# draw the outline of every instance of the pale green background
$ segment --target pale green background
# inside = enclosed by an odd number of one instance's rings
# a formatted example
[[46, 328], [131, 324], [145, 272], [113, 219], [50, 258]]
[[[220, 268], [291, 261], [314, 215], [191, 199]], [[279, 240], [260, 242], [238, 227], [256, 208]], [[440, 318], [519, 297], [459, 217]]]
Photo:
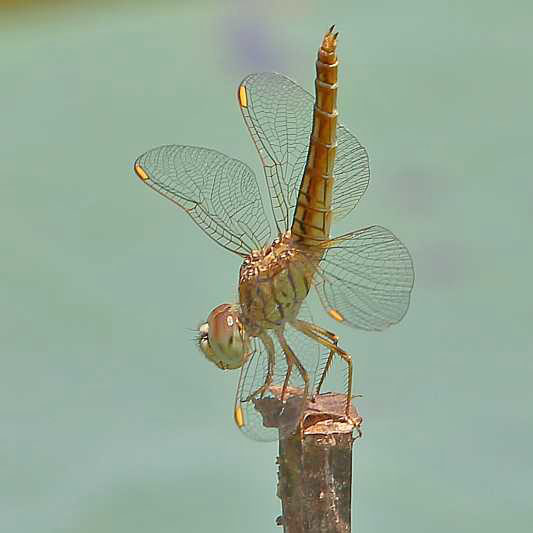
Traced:
[[238, 260], [206, 239], [186, 216], [140, 183], [132, 172], [132, 161], [148, 148], [167, 143], [201, 144], [241, 158], [261, 170], [236, 104], [235, 87], [248, 72], [281, 70], [311, 89], [316, 49], [325, 28], [337, 23], [341, 62], [340, 117], [370, 150], [372, 183], [359, 208], [338, 232], [374, 223], [392, 228], [411, 249], [418, 274], [411, 308], [403, 323], [380, 335], [349, 331], [321, 314], [314, 319], [338, 332], [356, 360], [360, 411], [365, 417], [365, 438], [357, 444], [354, 471], [354, 530], [361, 532], [526, 532], [533, 527], [532, 327], [533, 51], [530, 2], [388, 0], [381, 2], [298, 2], [92, 2], [86, 7], [41, 4], [41, 9], [0, 9], [0, 353], [0, 532], [273, 532], [281, 504], [275, 495], [275, 444], [256, 444], [242, 437], [232, 424], [232, 404], [238, 373], [222, 373], [204, 360], [192, 342], [194, 328], [216, 304], [235, 298]]

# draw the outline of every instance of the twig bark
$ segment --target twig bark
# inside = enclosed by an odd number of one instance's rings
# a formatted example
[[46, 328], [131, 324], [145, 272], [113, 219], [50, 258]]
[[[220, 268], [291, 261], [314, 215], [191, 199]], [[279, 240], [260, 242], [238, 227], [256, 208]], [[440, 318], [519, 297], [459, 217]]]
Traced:
[[319, 395], [314, 402], [310, 402], [300, 426], [292, 436], [280, 440], [278, 463], [278, 495], [282, 502], [282, 514], [277, 521], [278, 525], [282, 525], [285, 533], [349, 533], [351, 528], [352, 452], [355, 431], [355, 439], [360, 435], [359, 427], [362, 420], [353, 406], [352, 417], [358, 424], [347, 421], [344, 416], [345, 406], [345, 395], [328, 393]]

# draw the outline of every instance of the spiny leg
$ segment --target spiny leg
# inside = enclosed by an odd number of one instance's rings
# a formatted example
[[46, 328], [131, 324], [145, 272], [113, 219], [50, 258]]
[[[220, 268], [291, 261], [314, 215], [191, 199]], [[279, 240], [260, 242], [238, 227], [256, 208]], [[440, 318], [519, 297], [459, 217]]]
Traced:
[[346, 396], [345, 414], [347, 419], [351, 421], [360, 433], [359, 427], [361, 423], [361, 420], [356, 418], [351, 415], [352, 383], [353, 365], [351, 356], [337, 345], [338, 344], [323, 337], [329, 337], [329, 336], [327, 331], [313, 324], [300, 320], [295, 320], [291, 322], [294, 327], [309, 337], [315, 340], [330, 350], [330, 356], [332, 352], [336, 353], [344, 360], [347, 365], [348, 371], [348, 382]]
[[[314, 398], [320, 394], [320, 391], [326, 376], [330, 369], [331, 365], [333, 361], [333, 357], [335, 352], [332, 350], [330, 350], [326, 364], [322, 372], [318, 385], [314, 394], [313, 397]], [[337, 341], [334, 341], [335, 345], [337, 345]]]
[[[311, 323], [305, 322], [306, 326], [310, 328], [314, 332], [320, 335], [324, 336], [330, 339], [336, 347], [338, 343], [338, 338], [335, 334], [316, 325]], [[324, 382], [325, 378], [331, 367], [331, 366], [335, 352], [335, 350], [330, 350], [326, 364], [323, 370], [314, 396], [319, 395], [322, 386]]]
[[254, 391], [248, 395], [244, 401], [247, 402], [259, 394], [261, 399], [265, 393], [270, 387], [272, 385], [274, 369], [275, 365], [275, 350], [273, 342], [270, 336], [265, 333], [261, 333], [259, 337], [263, 343], [267, 350], [268, 357], [267, 366], [267, 373], [263, 385], [259, 387]]
[[292, 359], [285, 354], [286, 356], [287, 366], [287, 370], [283, 384], [281, 394], [281, 401], [284, 402], [285, 400], [286, 391], [292, 372], [293, 364]]
[[276, 331], [277, 336], [286, 358], [288, 369], [285, 378], [282, 391], [282, 401], [284, 401], [284, 396], [289, 380], [293, 365], [296, 366], [304, 382], [304, 392], [303, 396], [304, 400], [307, 399], [309, 387], [309, 379], [308, 374], [304, 367], [298, 358], [288, 344], [282, 332], [280, 331]]

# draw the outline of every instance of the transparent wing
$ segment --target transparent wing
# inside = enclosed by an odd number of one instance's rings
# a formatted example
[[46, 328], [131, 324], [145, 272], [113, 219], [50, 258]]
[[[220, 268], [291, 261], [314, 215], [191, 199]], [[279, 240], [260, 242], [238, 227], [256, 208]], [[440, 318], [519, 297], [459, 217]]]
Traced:
[[[285, 76], [275, 73], [259, 73], [250, 75], [243, 80], [239, 88], [239, 100], [244, 119], [261, 158], [271, 198], [272, 207], [278, 230], [283, 231], [289, 229], [307, 157], [312, 126], [314, 98], [310, 93]], [[367, 152], [355, 137], [343, 125], [337, 125], [337, 148], [334, 171], [335, 181], [333, 192], [333, 208], [336, 218], [342, 218], [355, 207], [368, 186], [369, 176], [369, 168]]]
[[221, 246], [240, 255], [244, 255], [270, 241], [270, 228], [264, 210], [258, 185], [253, 171], [245, 164], [216, 151], [200, 147], [175, 145], [166, 145], [151, 150], [140, 156], [135, 163], [135, 171], [146, 184], [184, 209], [204, 232]]
[[[245, 435], [255, 440], [264, 441], [274, 441], [288, 436], [293, 433], [301, 419], [306, 403], [302, 397], [304, 382], [297, 369], [293, 367], [288, 384], [288, 395], [284, 405], [280, 400], [280, 395], [287, 372], [287, 364], [283, 350], [272, 331], [268, 335], [271, 345], [256, 337], [252, 339], [252, 353], [241, 370], [235, 405], [236, 422]], [[287, 342], [306, 370], [309, 376], [308, 398], [313, 395], [328, 356], [316, 342], [287, 324], [283, 332]], [[265, 391], [260, 388], [266, 384], [269, 370], [269, 348], [273, 353], [272, 381]], [[307, 321], [313, 320], [307, 307], [303, 306], [298, 316]]]
[[371, 226], [329, 241], [327, 250], [319, 265], [315, 285], [324, 308], [335, 319], [356, 328], [367, 330], [381, 330], [400, 321], [407, 311], [414, 280], [414, 271], [411, 257], [407, 249], [397, 237], [388, 230], [379, 226]]

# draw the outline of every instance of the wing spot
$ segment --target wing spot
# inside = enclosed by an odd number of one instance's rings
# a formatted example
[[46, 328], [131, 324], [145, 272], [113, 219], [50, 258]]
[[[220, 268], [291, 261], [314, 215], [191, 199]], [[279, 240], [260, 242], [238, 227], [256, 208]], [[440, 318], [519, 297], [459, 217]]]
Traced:
[[334, 309], [330, 309], [329, 311], [328, 309], [328, 314], [334, 319], [340, 322], [344, 321], [344, 318], [342, 314], [338, 311]]
[[144, 169], [143, 169], [139, 163], [135, 163], [134, 168], [134, 170], [138, 176], [142, 181], [147, 181], [150, 179], [148, 175]]
[[241, 407], [240, 406], [236, 406], [234, 412], [234, 417], [236, 425], [241, 429], [243, 428], [245, 424], [244, 419], [244, 415]]
[[248, 105], [247, 101], [247, 97], [246, 88], [243, 84], [239, 86], [238, 97], [240, 106], [246, 109]]

